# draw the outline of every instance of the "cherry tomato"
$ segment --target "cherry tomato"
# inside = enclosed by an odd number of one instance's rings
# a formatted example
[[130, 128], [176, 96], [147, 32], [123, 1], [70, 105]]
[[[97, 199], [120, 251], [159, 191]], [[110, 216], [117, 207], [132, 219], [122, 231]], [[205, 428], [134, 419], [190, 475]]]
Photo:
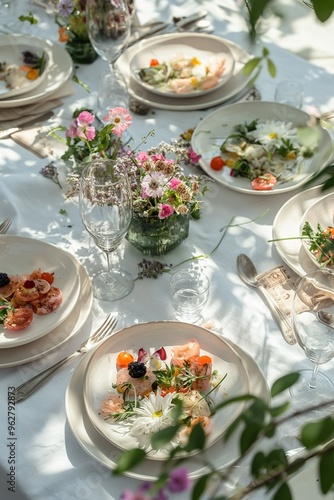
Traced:
[[127, 368], [129, 364], [130, 363], [134, 361], [134, 357], [129, 353], [125, 351], [123, 351], [119, 353], [116, 360], [117, 366], [120, 368]]
[[150, 67], [157, 66], [159, 65], [159, 61], [158, 60], [153, 58], [154, 59], [151, 59], [150, 63]]
[[47, 281], [50, 285], [53, 283], [54, 279], [54, 275], [52, 273], [46, 272], [42, 272], [41, 275], [41, 279], [43, 279]]
[[277, 182], [277, 181], [276, 177], [272, 174], [270, 173], [266, 173], [256, 178], [252, 181], [252, 187], [256, 190], [270, 190], [274, 187]]
[[214, 170], [218, 171], [222, 169], [225, 165], [225, 161], [220, 157], [222, 156], [215, 156], [217, 157], [213, 157], [210, 163], [210, 167]]
[[25, 307], [20, 308], [16, 308], [8, 313], [8, 314], [4, 321], [4, 325], [7, 329], [15, 331], [24, 329], [29, 326], [33, 319], [33, 312], [31, 308]]
[[212, 360], [210, 356], [204, 355], [198, 357], [197, 362], [198, 363], [201, 365], [210, 364], [212, 364]]

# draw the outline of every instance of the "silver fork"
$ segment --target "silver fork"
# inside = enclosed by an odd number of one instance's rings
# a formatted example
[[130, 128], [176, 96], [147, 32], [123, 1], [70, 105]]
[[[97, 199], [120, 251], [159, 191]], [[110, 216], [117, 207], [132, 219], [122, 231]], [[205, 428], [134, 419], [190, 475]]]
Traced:
[[11, 219], [7, 218], [0, 224], [0, 234], [5, 234], [8, 230], [12, 222]]
[[117, 324], [117, 318], [109, 314], [105, 320], [92, 336], [82, 343], [78, 350], [64, 358], [45, 370], [25, 382], [15, 389], [15, 397], [17, 403], [23, 401], [29, 396], [53, 373], [61, 366], [68, 361], [79, 355], [87, 352], [91, 348], [110, 336], [114, 330]]

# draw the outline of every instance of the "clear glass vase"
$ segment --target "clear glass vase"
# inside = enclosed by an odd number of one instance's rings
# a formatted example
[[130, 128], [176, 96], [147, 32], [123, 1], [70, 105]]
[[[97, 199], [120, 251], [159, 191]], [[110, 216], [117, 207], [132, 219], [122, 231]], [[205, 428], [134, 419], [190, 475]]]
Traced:
[[187, 237], [189, 233], [190, 213], [183, 215], [175, 215], [168, 218], [162, 219], [155, 218], [147, 219], [134, 214], [126, 237], [129, 242], [145, 255], [154, 256], [165, 255], [181, 244]]
[[98, 55], [89, 40], [83, 40], [73, 35], [69, 39], [66, 43], [66, 50], [70, 55], [74, 63], [85, 64], [89, 64], [95, 61]]

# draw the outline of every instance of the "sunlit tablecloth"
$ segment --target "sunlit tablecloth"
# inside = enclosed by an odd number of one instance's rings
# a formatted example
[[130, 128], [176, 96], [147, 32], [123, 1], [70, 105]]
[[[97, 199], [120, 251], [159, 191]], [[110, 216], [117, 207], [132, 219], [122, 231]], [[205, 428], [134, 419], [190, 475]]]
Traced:
[[[63, 366], [48, 382], [26, 401], [17, 405], [15, 412], [15, 474], [16, 494], [9, 492], [7, 482], [10, 471], [10, 451], [8, 435], [8, 388], [15, 386], [74, 350], [94, 329], [109, 311], [118, 313], [120, 328], [136, 323], [174, 318], [168, 294], [169, 275], [164, 275], [155, 280], [137, 280], [133, 291], [126, 299], [110, 304], [94, 301], [90, 318], [80, 331], [65, 344], [37, 362], [1, 369], [0, 398], [1, 439], [0, 444], [1, 498], [45, 500], [88, 499], [112, 500], [118, 498], [125, 487], [134, 488], [139, 481], [127, 477], [114, 478], [109, 470], [85, 453], [73, 436], [66, 420], [65, 403], [66, 388], [78, 361]], [[181, 246], [160, 260], [175, 264], [193, 255], [207, 253], [213, 249], [221, 236], [221, 231], [233, 218], [237, 225], [229, 230], [220, 246], [211, 258], [202, 262], [211, 280], [210, 298], [205, 311], [205, 320], [214, 320], [217, 330], [249, 352], [261, 368], [269, 385], [282, 374], [310, 366], [300, 347], [286, 344], [268, 310], [256, 292], [243, 284], [236, 273], [236, 256], [243, 251], [254, 260], [260, 273], [283, 263], [274, 246], [268, 242], [272, 234], [272, 223], [279, 208], [297, 192], [262, 197], [238, 193], [213, 183], [203, 205], [202, 220], [191, 222], [190, 236]], [[10, 140], [1, 140], [0, 145], [0, 219], [9, 216], [14, 220], [8, 234], [41, 239], [72, 252], [87, 269], [90, 275], [107, 263], [89, 238], [80, 220], [77, 200], [66, 199], [65, 191], [38, 173], [48, 160], [38, 158]], [[278, 69], [276, 81], [264, 70], [256, 84], [264, 100], [273, 100], [276, 82], [286, 78], [297, 78], [303, 83], [305, 90], [305, 104], [317, 106], [322, 112], [334, 108], [334, 75], [321, 68], [310, 64], [266, 40], [266, 44]], [[249, 50], [261, 51], [260, 42], [252, 49], [243, 30], [239, 13], [234, 9], [222, 8], [223, 2], [192, 1], [186, 2], [156, 2], [156, 12], [151, 11], [152, 17], [165, 19], [204, 7], [208, 9], [217, 34], [228, 38]], [[156, 134], [149, 144], [178, 137], [185, 130], [194, 126], [213, 110], [181, 112], [152, 109], [146, 117], [134, 115], [131, 133], [137, 142], [154, 127]], [[105, 63], [99, 59], [91, 65], [76, 67], [76, 75], [91, 88], [89, 93], [75, 83], [76, 93], [66, 99], [55, 120], [68, 125], [75, 109], [83, 106], [95, 108], [97, 94], [97, 76], [105, 67]], [[117, 253], [120, 264], [135, 276], [143, 256], [125, 241]], [[29, 33], [56, 40], [57, 30], [52, 18], [44, 15], [42, 24], [26, 29]], [[296, 484], [315, 488], [316, 477], [306, 473]], [[334, 379], [334, 365], [332, 360], [321, 369]], [[27, 8], [41, 16], [40, 8], [25, 2]], [[139, 10], [139, 19], [148, 20], [148, 12]], [[253, 498], [263, 498], [258, 492]]]

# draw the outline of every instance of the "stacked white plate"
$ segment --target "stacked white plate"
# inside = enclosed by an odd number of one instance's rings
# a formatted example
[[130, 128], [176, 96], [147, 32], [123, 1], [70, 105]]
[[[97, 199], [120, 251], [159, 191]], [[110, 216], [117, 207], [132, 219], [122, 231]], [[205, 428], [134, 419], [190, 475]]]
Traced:
[[33, 36], [20, 34], [0, 35], [0, 50], [1, 58], [0, 63], [4, 62], [16, 65], [22, 64], [22, 52], [27, 50], [37, 54], [40, 58], [44, 52], [46, 59], [46, 64], [45, 69], [42, 75], [27, 85], [18, 89], [7, 90], [4, 81], [0, 81], [0, 108], [10, 108], [38, 102], [51, 95], [56, 91], [71, 77], [73, 70], [73, 65], [71, 57], [63, 47], [52, 42]]
[[[244, 75], [243, 70], [245, 63], [251, 59], [250, 55], [239, 46], [228, 40], [218, 36], [199, 33], [173, 33], [153, 37], [139, 42], [127, 49], [117, 61], [116, 65], [125, 77], [130, 95], [137, 100], [147, 105], [163, 109], [181, 111], [205, 109], [223, 103], [238, 95], [247, 85], [251, 78], [251, 75]], [[212, 55], [224, 54], [226, 58], [226, 67], [218, 85], [209, 91], [195, 92], [188, 95], [174, 94], [147, 85], [141, 81], [137, 74], [137, 69], [147, 65], [151, 58], [166, 62], [179, 53], [183, 53], [190, 57], [196, 57], [196, 53], [205, 60]]]
[[15, 274], [21, 275], [30, 273], [39, 268], [43, 271], [54, 273], [55, 280], [53, 285], [61, 290], [63, 297], [62, 304], [56, 311], [44, 316], [34, 315], [32, 323], [25, 329], [16, 331], [9, 330], [0, 325], [0, 367], [6, 367], [18, 365], [32, 361], [55, 349], [74, 335], [83, 325], [88, 317], [92, 304], [93, 297], [90, 279], [85, 269], [72, 255], [56, 246], [39, 240], [19, 236], [3, 235], [0, 239], [0, 270], [10, 275]]
[[304, 275], [317, 269], [319, 264], [310, 252], [307, 240], [300, 239], [300, 238], [305, 221], [309, 222], [313, 230], [317, 232], [317, 225], [320, 224], [323, 229], [333, 225], [334, 207], [334, 188], [327, 191], [322, 191], [321, 187], [317, 186], [301, 192], [286, 202], [279, 211], [276, 216], [273, 225], [273, 237], [276, 248], [283, 261], [300, 276]]
[[[261, 371], [253, 359], [237, 346], [217, 334], [198, 326], [174, 321], [162, 321], [135, 325], [119, 331], [87, 354], [75, 371], [68, 386], [66, 397], [66, 409], [68, 421], [74, 435], [84, 450], [110, 469], [114, 469], [118, 458], [123, 450], [135, 448], [141, 445], [136, 437], [130, 436], [128, 427], [105, 421], [99, 414], [99, 408], [102, 400], [112, 389], [112, 385], [116, 380], [116, 358], [119, 352], [128, 351], [136, 356], [140, 347], [152, 353], [162, 346], [166, 349], [168, 363], [171, 347], [184, 344], [195, 337], [201, 346], [201, 354], [208, 355], [213, 359], [213, 368], [218, 370], [219, 374], [227, 376], [217, 390], [216, 403], [238, 395], [252, 393], [268, 401], [269, 397], [268, 387]], [[195, 454], [188, 459], [187, 466], [192, 477], [199, 477], [206, 468], [205, 459], [209, 459], [219, 470], [239, 455], [238, 442], [236, 435], [225, 444], [222, 438], [227, 428], [237, 417], [245, 407], [245, 403], [241, 402], [234, 405], [228, 405], [212, 417], [213, 428], [205, 450], [200, 454]], [[126, 474], [139, 479], [154, 480], [159, 474], [161, 463], [167, 456], [164, 450], [154, 451], [148, 448], [148, 457], [135, 469]]]

